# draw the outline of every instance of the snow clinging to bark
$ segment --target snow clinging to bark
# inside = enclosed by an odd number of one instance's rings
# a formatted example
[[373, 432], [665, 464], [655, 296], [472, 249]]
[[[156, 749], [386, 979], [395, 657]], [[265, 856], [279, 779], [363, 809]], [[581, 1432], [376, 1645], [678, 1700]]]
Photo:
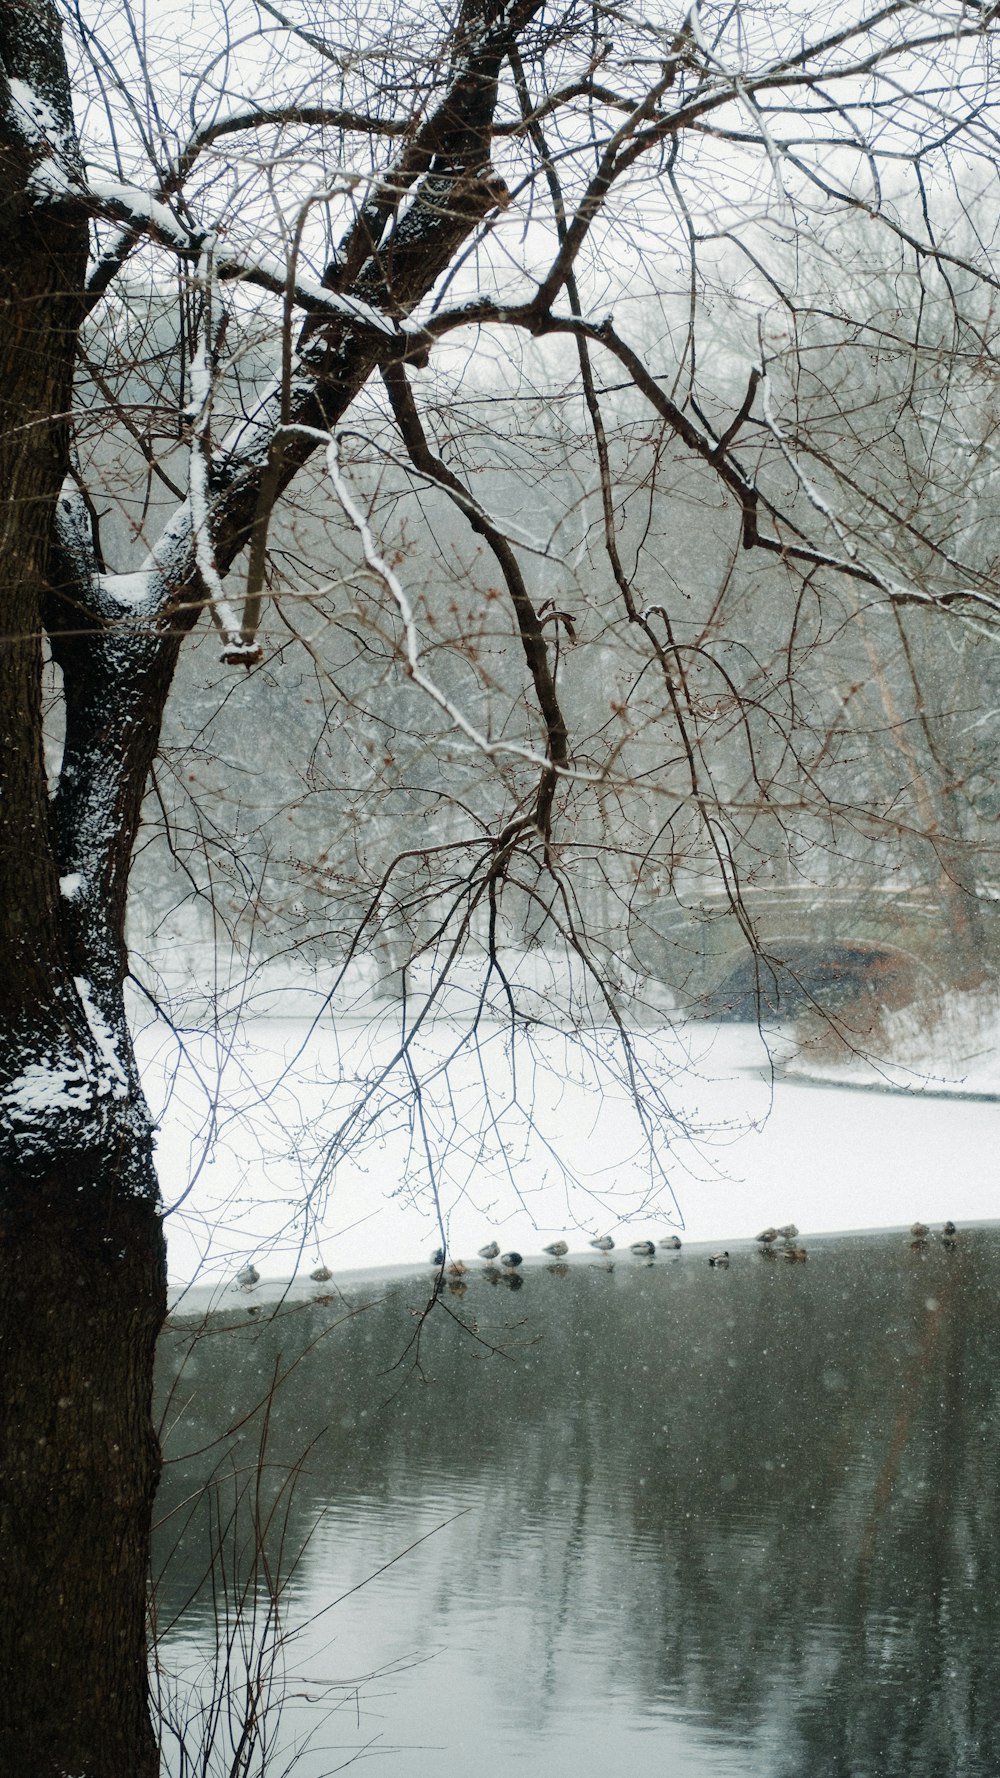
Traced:
[[163, 601], [164, 591], [160, 577], [154, 570], [147, 569], [124, 573], [105, 574], [98, 577], [98, 586], [103, 605], [110, 607], [112, 612], [117, 608], [134, 616], [153, 618]]
[[97, 1089], [99, 1094], [108, 1093], [113, 1097], [120, 1099], [126, 1097], [128, 1090], [128, 1078], [119, 1056], [116, 1037], [96, 1004], [90, 983], [84, 976], [74, 978], [76, 988], [82, 1002], [98, 1056], [103, 1066], [103, 1085], [99, 1080]]
[[26, 81], [14, 76], [8, 81], [13, 107], [13, 120], [24, 139], [34, 145], [46, 146], [52, 154], [65, 155], [71, 140], [50, 104]]
[[90, 1101], [91, 1093], [85, 1071], [77, 1060], [68, 1058], [61, 1060], [53, 1056], [42, 1061], [29, 1064], [6, 1086], [0, 1098], [0, 1107], [5, 1118], [16, 1128], [18, 1124], [34, 1124], [59, 1112], [86, 1108]]
[[63, 125], [52, 105], [30, 83], [19, 77], [9, 79], [11, 119], [24, 141], [39, 154], [38, 163], [33, 167], [26, 185], [31, 196], [44, 202], [56, 201], [70, 193], [77, 194], [82, 183], [82, 171], [77, 144], [72, 129]]
[[120, 1057], [116, 1037], [96, 1003], [90, 982], [82, 976], [74, 979], [91, 1036], [92, 1048], [68, 1043], [64, 1049], [53, 1048], [25, 1064], [0, 1090], [0, 1126], [21, 1156], [26, 1159], [34, 1152], [45, 1153], [51, 1149], [53, 1132], [69, 1118], [76, 1139], [83, 1141], [88, 1124], [100, 1121], [113, 1105], [129, 1107], [130, 1089], [129, 1077]]

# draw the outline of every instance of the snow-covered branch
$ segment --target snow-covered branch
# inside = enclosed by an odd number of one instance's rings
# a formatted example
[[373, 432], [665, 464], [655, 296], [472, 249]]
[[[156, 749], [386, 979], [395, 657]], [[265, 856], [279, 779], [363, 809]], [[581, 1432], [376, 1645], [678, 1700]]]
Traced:
[[261, 658], [258, 645], [243, 640], [239, 618], [226, 594], [216, 560], [211, 521], [210, 472], [212, 455], [211, 422], [214, 389], [209, 345], [213, 341], [217, 295], [213, 261], [213, 242], [205, 244], [199, 262], [199, 279], [203, 300], [203, 311], [191, 363], [191, 437], [189, 453], [188, 501], [196, 565], [212, 619], [224, 643], [224, 660], [251, 665]]
[[426, 672], [421, 663], [420, 646], [413, 606], [399, 576], [377, 549], [367, 520], [350, 493], [340, 465], [339, 443], [334, 435], [326, 439], [326, 464], [331, 483], [345, 515], [357, 533], [367, 565], [389, 594], [396, 607], [402, 627], [404, 669], [407, 675], [441, 710], [457, 730], [485, 757], [503, 755], [516, 758], [545, 772], [552, 771], [552, 761], [535, 750], [505, 741], [499, 741], [476, 729], [461, 710]]
[[[213, 229], [196, 229], [185, 224], [163, 201], [138, 187], [111, 180], [74, 180], [51, 157], [38, 165], [31, 177], [31, 193], [39, 204], [54, 204], [70, 198], [85, 205], [91, 214], [122, 223], [129, 238], [142, 233], [185, 259], [198, 259], [211, 240], [215, 278], [220, 281], [240, 281], [283, 297], [289, 294], [296, 305], [309, 314], [370, 331], [388, 341], [398, 341], [401, 354], [420, 351], [424, 333], [415, 323], [398, 323], [375, 306], [349, 294], [332, 291], [316, 280], [298, 275], [290, 281], [286, 265], [262, 249], [251, 255], [226, 253]], [[125, 242], [115, 242], [93, 269], [90, 282], [105, 263], [118, 267]]]

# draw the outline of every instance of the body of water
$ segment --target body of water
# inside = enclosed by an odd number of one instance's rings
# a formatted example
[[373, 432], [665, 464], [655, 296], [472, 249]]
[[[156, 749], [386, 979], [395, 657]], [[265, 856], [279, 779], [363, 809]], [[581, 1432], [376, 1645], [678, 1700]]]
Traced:
[[[167, 1770], [180, 1774], [206, 1726], [216, 1737], [216, 1772], [228, 1771], [248, 1685], [265, 1742], [267, 1773], [322, 1778], [355, 1762], [379, 1774], [546, 1778], [613, 1772], [765, 1778], [994, 1778], [1000, 1741], [1000, 1530], [997, 1489], [1000, 1448], [1000, 1230], [978, 1229], [915, 1251], [901, 1234], [814, 1241], [805, 1265], [734, 1250], [728, 1270], [708, 1267], [706, 1251], [525, 1268], [521, 1286], [477, 1267], [427, 1313], [431, 1272], [273, 1308], [245, 1302], [199, 1326], [186, 1320], [163, 1337], [160, 1383], [167, 1461], [159, 1502], [157, 1614], [163, 1707], [186, 1725], [187, 1757], [167, 1734]], [[233, 1693], [220, 1684], [220, 1649], [228, 1648]]]

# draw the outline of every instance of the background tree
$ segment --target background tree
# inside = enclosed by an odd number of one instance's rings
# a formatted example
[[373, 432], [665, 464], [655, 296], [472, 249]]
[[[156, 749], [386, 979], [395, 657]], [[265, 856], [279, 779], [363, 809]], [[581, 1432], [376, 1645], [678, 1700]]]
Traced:
[[[151, 1132], [124, 1007], [126, 887], [181, 645], [207, 613], [226, 667], [272, 683], [296, 643], [324, 691], [305, 756], [318, 760], [350, 955], [383, 925], [402, 950], [435, 954], [438, 981], [477, 934], [490, 981], [516, 1022], [519, 990], [497, 966], [502, 924], [567, 946], [617, 1026], [620, 1066], [639, 1090], [613, 975], [624, 911], [710, 875], [749, 942], [755, 939], [741, 877], [769, 867], [779, 834], [789, 862], [841, 813], [874, 838], [915, 830], [960, 883], [956, 783], [929, 704], [910, 623], [988, 631], [996, 615], [992, 544], [942, 510], [941, 460], [993, 379], [992, 262], [977, 195], [993, 173], [992, 11], [970, 4], [852, 9], [653, 8], [490, 0], [340, 19], [248, 1], [145, 19], [129, 4], [61, 14], [52, 0], [0, 0], [2, 259], [0, 919], [5, 941], [0, 1152], [3, 1630], [2, 1765], [13, 1772], [143, 1775], [157, 1764], [145, 1695], [144, 1590], [157, 1454], [148, 1414], [153, 1347], [164, 1314], [164, 1255]], [[848, 742], [858, 695], [843, 668], [866, 653], [901, 766], [867, 772], [860, 806]], [[809, 268], [836, 255], [836, 225], [860, 216], [876, 241], [832, 306]], [[873, 313], [867, 264], [900, 283], [899, 316]], [[412, 526], [437, 552], [415, 582]], [[647, 1135], [668, 1116], [652, 1082]], [[919, 411], [927, 379], [937, 387], [935, 418]], [[45, 672], [55, 701], [46, 760]]]

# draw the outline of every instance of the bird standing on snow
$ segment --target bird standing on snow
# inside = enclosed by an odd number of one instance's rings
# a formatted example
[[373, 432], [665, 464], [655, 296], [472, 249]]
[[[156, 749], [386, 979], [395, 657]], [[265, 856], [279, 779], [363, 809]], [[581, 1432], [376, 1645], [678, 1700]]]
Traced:
[[659, 1239], [659, 1246], [663, 1249], [677, 1251], [681, 1249], [682, 1244], [680, 1239], [676, 1234], [672, 1234]]
[[499, 1255], [500, 1251], [499, 1244], [494, 1240], [478, 1250], [479, 1257], [485, 1260], [493, 1260]]
[[241, 1288], [249, 1290], [255, 1287], [260, 1279], [260, 1275], [253, 1263], [249, 1263], [236, 1275], [236, 1282]]
[[500, 1265], [507, 1270], [514, 1270], [522, 1265], [523, 1261], [521, 1254], [513, 1250], [500, 1255]]
[[556, 1259], [560, 1259], [566, 1255], [568, 1251], [568, 1243], [564, 1240], [557, 1240], [544, 1247], [543, 1251]]
[[637, 1257], [652, 1258], [655, 1254], [655, 1246], [653, 1242], [648, 1240], [631, 1243], [631, 1252]]
[[606, 1235], [592, 1239], [589, 1244], [592, 1248], [605, 1253], [613, 1250], [615, 1244], [611, 1236]]

